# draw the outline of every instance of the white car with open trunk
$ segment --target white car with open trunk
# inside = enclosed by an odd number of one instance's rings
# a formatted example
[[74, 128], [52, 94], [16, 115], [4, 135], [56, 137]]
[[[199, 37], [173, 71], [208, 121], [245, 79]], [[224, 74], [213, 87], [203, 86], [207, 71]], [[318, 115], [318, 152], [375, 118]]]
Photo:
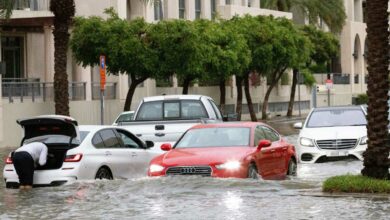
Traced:
[[[77, 121], [70, 117], [54, 115], [45, 115], [16, 121], [24, 128], [24, 135], [21, 144], [29, 143], [35, 141], [39, 141], [45, 143], [48, 148], [48, 154], [47, 163], [43, 166], [35, 167], [33, 186], [60, 185], [77, 180], [94, 179], [125, 179], [140, 176], [146, 176], [149, 162], [154, 157], [160, 154], [160, 152], [149, 150], [153, 146], [153, 142], [149, 141], [144, 142], [131, 133], [124, 129], [112, 126], [78, 126]], [[10, 155], [6, 160], [3, 175], [6, 183], [6, 187], [11, 188], [19, 186], [19, 180], [14, 168]]]

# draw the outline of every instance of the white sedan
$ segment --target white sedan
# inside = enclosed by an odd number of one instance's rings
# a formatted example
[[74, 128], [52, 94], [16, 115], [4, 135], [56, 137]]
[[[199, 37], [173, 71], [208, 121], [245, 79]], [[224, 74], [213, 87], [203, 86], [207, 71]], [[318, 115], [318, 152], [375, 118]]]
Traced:
[[324, 162], [328, 161], [352, 158], [363, 160], [363, 153], [367, 147], [367, 132], [366, 127], [367, 123], [364, 111], [361, 106], [352, 106], [348, 107], [328, 107], [314, 108], [308, 116], [304, 124], [300, 123], [296, 123], [293, 127], [301, 129], [297, 146], [297, 150], [300, 163], [306, 163]]
[[[128, 131], [114, 126], [78, 126], [77, 121], [70, 117], [54, 115], [46, 115], [17, 121], [24, 129], [24, 136], [22, 144], [34, 141], [40, 141], [44, 143], [48, 146], [48, 156], [47, 163], [43, 166], [35, 168], [33, 185], [36, 186], [60, 185], [77, 180], [96, 179], [125, 179], [140, 176], [146, 176], [148, 165], [151, 159], [162, 152], [149, 150], [153, 147], [153, 142], [148, 141], [144, 142]], [[18, 187], [19, 181], [10, 157], [7, 157], [3, 174], [7, 188]]]

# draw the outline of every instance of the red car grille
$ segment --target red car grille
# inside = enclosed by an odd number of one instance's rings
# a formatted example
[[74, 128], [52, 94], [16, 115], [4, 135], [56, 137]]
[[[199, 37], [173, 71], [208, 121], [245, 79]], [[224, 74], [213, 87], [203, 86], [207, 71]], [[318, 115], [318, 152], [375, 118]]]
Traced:
[[211, 176], [212, 171], [211, 167], [207, 166], [178, 166], [176, 167], [171, 167], [167, 169], [166, 174], [167, 175], [196, 175], [207, 176]]

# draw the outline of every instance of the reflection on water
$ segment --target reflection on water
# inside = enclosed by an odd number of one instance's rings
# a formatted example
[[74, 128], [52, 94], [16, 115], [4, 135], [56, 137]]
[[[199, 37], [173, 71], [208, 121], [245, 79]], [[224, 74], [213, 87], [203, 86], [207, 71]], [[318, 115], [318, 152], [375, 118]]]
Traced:
[[[193, 177], [139, 178], [130, 180], [98, 181], [87, 181], [77, 182], [60, 187], [37, 188], [29, 191], [24, 191], [4, 189], [4, 183], [0, 182], [0, 219], [26, 218], [31, 219], [68, 219], [72, 218], [95, 219], [219, 219], [341, 219], [387, 219], [390, 212], [390, 198], [385, 196], [381, 198], [369, 197], [358, 198], [350, 196], [342, 197], [328, 197], [321, 192], [322, 181], [329, 176], [348, 173], [356, 174], [360, 172], [363, 164], [359, 161], [342, 161], [333, 163], [315, 164], [299, 164], [298, 176], [282, 181], [272, 181], [241, 179], [218, 179]], [[0, 149], [0, 155], [1, 161], [9, 150]], [[288, 136], [289, 141], [296, 139], [296, 136]]]

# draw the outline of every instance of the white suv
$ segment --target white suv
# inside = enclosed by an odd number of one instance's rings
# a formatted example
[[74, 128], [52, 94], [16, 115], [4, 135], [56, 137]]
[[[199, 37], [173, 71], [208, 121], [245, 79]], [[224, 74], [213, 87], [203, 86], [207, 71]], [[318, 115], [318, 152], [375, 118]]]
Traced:
[[304, 124], [300, 123], [294, 124], [294, 128], [301, 129], [299, 136], [297, 147], [298, 158], [301, 163], [311, 163], [352, 158], [363, 160], [362, 154], [367, 149], [367, 132], [366, 127], [367, 123], [364, 111], [361, 106], [349, 106], [347, 107], [328, 107], [314, 108], [308, 116]]

